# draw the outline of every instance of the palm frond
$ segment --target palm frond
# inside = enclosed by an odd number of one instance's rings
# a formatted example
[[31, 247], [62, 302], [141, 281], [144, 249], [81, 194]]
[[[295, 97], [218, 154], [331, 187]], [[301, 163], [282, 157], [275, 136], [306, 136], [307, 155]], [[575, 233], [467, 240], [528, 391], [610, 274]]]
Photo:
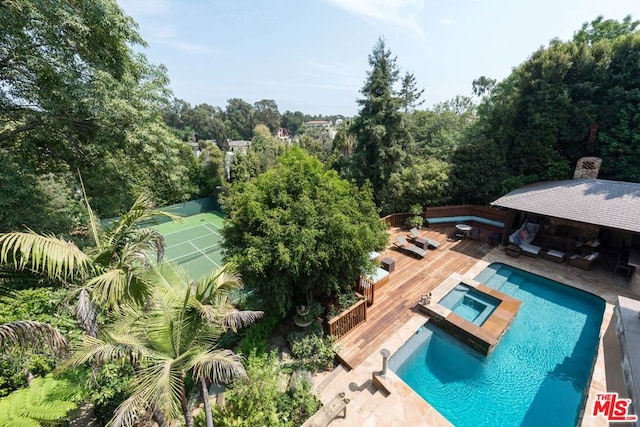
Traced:
[[126, 291], [129, 281], [126, 272], [121, 269], [112, 269], [106, 271], [90, 280], [86, 284], [87, 287], [92, 289], [92, 295], [96, 303], [100, 305], [105, 305], [108, 309], [112, 309], [125, 300]]
[[86, 335], [82, 337], [82, 341], [75, 346], [72, 355], [62, 364], [62, 368], [71, 366], [76, 367], [93, 360], [102, 363], [108, 361], [119, 362], [125, 360], [135, 364], [142, 359], [150, 358], [154, 358], [154, 353], [147, 348], [145, 343], [133, 335], [114, 335], [107, 333], [102, 333], [102, 339], [96, 338]]
[[197, 379], [207, 379], [219, 384], [231, 382], [234, 378], [241, 377], [246, 377], [246, 372], [242, 364], [242, 357], [227, 349], [221, 349], [213, 351], [197, 354], [192, 359], [194, 374]]
[[110, 424], [114, 426], [122, 426], [127, 427], [132, 425], [136, 418], [136, 414], [143, 409], [153, 410], [158, 409], [170, 420], [175, 420], [182, 415], [180, 396], [183, 387], [181, 371], [173, 367], [171, 358], [156, 361], [140, 372], [137, 376], [133, 386], [133, 394], [117, 408]]
[[257, 320], [264, 316], [264, 312], [260, 311], [242, 311], [235, 309], [227, 313], [223, 320], [223, 326], [230, 329], [234, 332], [236, 332], [240, 329], [251, 325]]
[[67, 341], [55, 327], [45, 323], [29, 321], [16, 321], [11, 323], [0, 324], [0, 349], [15, 345], [25, 347], [27, 346], [38, 347], [43, 344], [54, 352], [59, 353], [67, 350]]
[[78, 170], [79, 178], [84, 200], [89, 218], [89, 227], [91, 231], [91, 234], [94, 240], [95, 247], [98, 248], [100, 247], [100, 243], [99, 234], [102, 228], [89, 203], [88, 199], [82, 178]]
[[44, 274], [50, 278], [63, 280], [85, 275], [91, 269], [91, 259], [72, 242], [50, 235], [40, 235], [30, 231], [28, 232], [16, 232], [0, 234], [0, 263], [13, 265], [16, 270], [30, 270], [39, 274]]

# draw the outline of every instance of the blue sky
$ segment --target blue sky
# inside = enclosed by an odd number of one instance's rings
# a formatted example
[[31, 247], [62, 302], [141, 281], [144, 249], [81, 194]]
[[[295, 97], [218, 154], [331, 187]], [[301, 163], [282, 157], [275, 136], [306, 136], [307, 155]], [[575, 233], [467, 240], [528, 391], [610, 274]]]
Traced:
[[144, 51], [151, 62], [167, 66], [174, 95], [193, 104], [206, 103], [225, 108], [227, 99], [237, 97], [251, 103], [264, 99], [275, 99], [281, 112], [298, 110], [308, 114], [357, 114], [359, 93], [369, 69], [368, 56], [379, 37], [384, 37], [402, 72], [411, 71], [424, 92], [425, 108], [460, 95], [471, 95], [472, 81], [482, 75], [501, 80], [539, 48], [554, 38], [570, 39], [583, 23], [602, 15], [607, 19], [621, 19], [628, 14], [640, 20], [640, 0], [443, 0], [439, 1], [407, 0], [117, 0], [120, 5], [139, 25], [139, 31], [149, 45]]

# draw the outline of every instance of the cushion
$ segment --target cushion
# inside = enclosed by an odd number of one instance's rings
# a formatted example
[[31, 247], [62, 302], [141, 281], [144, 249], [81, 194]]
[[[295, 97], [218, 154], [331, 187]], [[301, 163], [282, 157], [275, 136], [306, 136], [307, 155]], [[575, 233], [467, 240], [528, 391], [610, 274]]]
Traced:
[[537, 233], [538, 229], [538, 224], [528, 223], [530, 222], [525, 222], [524, 225], [524, 229], [526, 229], [528, 233], [533, 234]]
[[519, 234], [520, 233], [516, 234], [513, 238], [514, 243], [517, 245], [519, 245], [521, 243], [521, 239]]
[[520, 230], [520, 237], [525, 240], [529, 238], [529, 234], [525, 227], [525, 229]]
[[585, 258], [586, 260], [591, 261], [592, 261], [598, 258], [599, 254], [598, 252], [594, 252]]
[[563, 258], [565, 254], [562, 252], [555, 250], [549, 250], [548, 252], [547, 250], [547, 255], [548, 255], [559, 258]]
[[582, 258], [578, 255], [573, 255], [569, 258], [572, 260], [576, 260], [574, 259]]

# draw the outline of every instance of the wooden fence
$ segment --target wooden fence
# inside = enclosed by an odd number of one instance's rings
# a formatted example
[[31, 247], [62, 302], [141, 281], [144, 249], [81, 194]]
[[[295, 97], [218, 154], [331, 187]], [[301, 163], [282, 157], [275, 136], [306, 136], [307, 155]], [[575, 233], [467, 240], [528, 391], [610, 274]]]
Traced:
[[[366, 321], [367, 315], [367, 299], [360, 299], [359, 301], [348, 308], [337, 316], [329, 320], [328, 323], [329, 334], [337, 339], [339, 339], [345, 335], [360, 324]], [[358, 297], [363, 298], [363, 295], [357, 294]]]

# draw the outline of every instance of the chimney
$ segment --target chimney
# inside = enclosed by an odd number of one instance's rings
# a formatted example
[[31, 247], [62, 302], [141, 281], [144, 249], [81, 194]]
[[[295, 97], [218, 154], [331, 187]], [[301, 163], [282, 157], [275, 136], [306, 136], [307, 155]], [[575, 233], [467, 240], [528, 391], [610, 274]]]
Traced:
[[574, 179], [594, 179], [598, 177], [599, 170], [602, 163], [602, 159], [595, 157], [584, 157], [578, 160], [574, 174]]

